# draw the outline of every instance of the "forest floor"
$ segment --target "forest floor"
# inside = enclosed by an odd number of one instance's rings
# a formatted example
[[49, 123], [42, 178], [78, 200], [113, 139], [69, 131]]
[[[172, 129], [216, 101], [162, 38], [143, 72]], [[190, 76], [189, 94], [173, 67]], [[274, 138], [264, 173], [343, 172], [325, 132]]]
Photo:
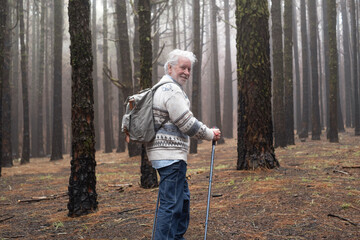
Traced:
[[[236, 139], [227, 139], [225, 144], [216, 146], [215, 163], [208, 234], [208, 240], [253, 239], [329, 239], [333, 240], [360, 239], [360, 137], [355, 137], [352, 129], [347, 129], [347, 133], [339, 133], [340, 143], [329, 143], [322, 133], [322, 141], [312, 141], [309, 137], [305, 143], [296, 138], [296, 145], [276, 149], [276, 155], [282, 167], [274, 170], [236, 171], [237, 152]], [[140, 157], [129, 158], [126, 153], [115, 153], [105, 154], [97, 151], [97, 188], [99, 208], [96, 212], [82, 217], [72, 218], [67, 216], [67, 206], [68, 198], [66, 194], [70, 172], [70, 156], [65, 154], [63, 161], [50, 162], [48, 158], [32, 158], [28, 165], [21, 165], [16, 161], [13, 168], [2, 168], [3, 175], [0, 179], [0, 239], [132, 239], [150, 239], [158, 189], [143, 189], [139, 187], [140, 171]], [[203, 239], [206, 208], [211, 147], [211, 142], [204, 142], [199, 145], [198, 154], [190, 155], [188, 163], [188, 175], [191, 194], [191, 216], [190, 225], [185, 237], [189, 240]], [[40, 199], [48, 196], [48, 200]]]

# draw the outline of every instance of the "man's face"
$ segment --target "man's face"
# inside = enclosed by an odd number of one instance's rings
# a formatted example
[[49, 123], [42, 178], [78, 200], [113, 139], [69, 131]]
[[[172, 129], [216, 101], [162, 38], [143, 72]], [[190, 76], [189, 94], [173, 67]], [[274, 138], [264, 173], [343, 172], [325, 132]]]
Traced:
[[178, 64], [174, 66], [168, 65], [168, 72], [171, 77], [181, 85], [184, 85], [189, 78], [190, 77], [191, 67], [191, 61], [187, 58], [183, 57], [179, 57], [178, 62]]

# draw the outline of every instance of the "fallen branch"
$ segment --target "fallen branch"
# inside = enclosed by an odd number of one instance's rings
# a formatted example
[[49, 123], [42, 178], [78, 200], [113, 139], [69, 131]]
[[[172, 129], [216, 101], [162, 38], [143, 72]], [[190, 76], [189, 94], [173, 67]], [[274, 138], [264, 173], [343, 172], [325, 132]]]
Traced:
[[132, 184], [108, 184], [109, 187], [132, 187]]
[[0, 219], [0, 223], [8, 220], [14, 218], [14, 215], [7, 217], [3, 219]]
[[62, 193], [62, 194], [48, 196], [34, 197], [30, 198], [32, 199], [28, 199], [18, 200], [18, 203], [22, 203], [27, 202], [27, 203], [43, 201], [44, 200], [51, 200], [66, 196], [69, 194], [65, 193]]
[[360, 168], [360, 166], [342, 166], [342, 168]]
[[344, 171], [337, 170], [333, 170], [334, 174], [335, 172], [339, 173], [349, 175], [349, 173]]
[[134, 209], [130, 209], [124, 210], [118, 213], [118, 214], [122, 214], [128, 212], [134, 211], [139, 209], [141, 208], [132, 208]]
[[350, 220], [337, 215], [332, 214], [328, 214], [329, 217], [333, 217], [341, 219], [341, 220], [349, 222], [351, 225], [355, 226], [359, 225], [355, 223]]

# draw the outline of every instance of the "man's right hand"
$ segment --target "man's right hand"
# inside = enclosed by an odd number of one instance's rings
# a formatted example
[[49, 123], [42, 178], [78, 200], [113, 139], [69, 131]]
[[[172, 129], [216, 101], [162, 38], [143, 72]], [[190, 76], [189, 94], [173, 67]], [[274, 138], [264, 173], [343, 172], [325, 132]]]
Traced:
[[218, 141], [221, 137], [221, 133], [220, 129], [217, 129], [213, 128], [212, 130], [214, 134], [213, 140]]

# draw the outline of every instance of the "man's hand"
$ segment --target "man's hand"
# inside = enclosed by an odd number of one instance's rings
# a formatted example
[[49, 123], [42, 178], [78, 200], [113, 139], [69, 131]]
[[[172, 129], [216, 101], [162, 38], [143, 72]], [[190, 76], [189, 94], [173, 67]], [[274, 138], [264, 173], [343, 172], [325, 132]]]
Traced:
[[213, 140], [218, 141], [221, 137], [221, 133], [220, 129], [214, 128], [212, 130], [214, 134]]

